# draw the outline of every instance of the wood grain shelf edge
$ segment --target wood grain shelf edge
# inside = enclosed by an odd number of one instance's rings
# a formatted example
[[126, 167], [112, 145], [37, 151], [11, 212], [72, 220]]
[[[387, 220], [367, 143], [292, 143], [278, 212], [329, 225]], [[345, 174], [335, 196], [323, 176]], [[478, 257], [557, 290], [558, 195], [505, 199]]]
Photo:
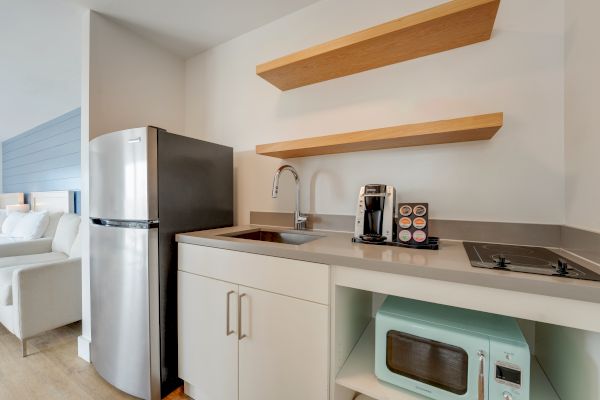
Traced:
[[288, 90], [380, 67], [485, 41], [490, 39], [499, 6], [500, 0], [454, 0], [443, 4], [314, 46], [256, 66], [256, 74], [282, 90]]
[[503, 125], [503, 113], [492, 113], [445, 120], [395, 126], [390, 127], [344, 133], [266, 144], [257, 145], [255, 153], [278, 158], [291, 158], [374, 150], [404, 147], [486, 140], [490, 140]]

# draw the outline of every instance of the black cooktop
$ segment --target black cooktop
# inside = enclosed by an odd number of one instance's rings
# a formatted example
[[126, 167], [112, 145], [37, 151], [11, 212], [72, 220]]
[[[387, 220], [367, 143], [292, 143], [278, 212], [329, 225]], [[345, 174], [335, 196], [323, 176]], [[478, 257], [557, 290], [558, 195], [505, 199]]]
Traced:
[[546, 248], [525, 246], [470, 242], [463, 242], [464, 247], [469, 257], [472, 266], [476, 267], [544, 275], [596, 281], [600, 281], [600, 275], [581, 265]]

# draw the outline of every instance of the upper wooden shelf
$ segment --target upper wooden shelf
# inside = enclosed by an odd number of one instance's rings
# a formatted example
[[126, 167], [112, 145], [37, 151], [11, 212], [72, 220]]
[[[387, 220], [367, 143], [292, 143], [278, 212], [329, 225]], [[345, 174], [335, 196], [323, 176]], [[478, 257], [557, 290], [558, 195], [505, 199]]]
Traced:
[[503, 113], [494, 113], [453, 119], [397, 126], [317, 137], [267, 144], [256, 146], [256, 153], [263, 155], [280, 158], [290, 158], [382, 149], [415, 146], [482, 140], [490, 140], [503, 125]]
[[490, 39], [500, 0], [454, 0], [435, 7], [413, 14], [300, 51], [257, 66], [256, 73], [283, 91], [360, 72], [484, 41]]

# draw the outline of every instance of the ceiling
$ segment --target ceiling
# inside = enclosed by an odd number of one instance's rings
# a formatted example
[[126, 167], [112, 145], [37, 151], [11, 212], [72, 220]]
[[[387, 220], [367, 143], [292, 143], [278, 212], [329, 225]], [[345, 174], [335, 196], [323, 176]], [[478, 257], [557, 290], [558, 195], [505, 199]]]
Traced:
[[315, 0], [150, 0], [70, 0], [79, 4], [108, 16], [164, 47], [183, 57], [188, 58], [214, 46], [238, 36], [316, 2]]
[[0, 0], [0, 142], [80, 106], [81, 77], [81, 23], [84, 10], [81, 6], [56, 0]]
[[85, 9], [90, 8], [110, 17], [158, 44], [185, 58], [195, 55], [208, 48], [212, 47], [309, 5], [317, 0], [66, 0], [0, 0], [0, 142], [80, 106], [81, 88], [81, 24]]

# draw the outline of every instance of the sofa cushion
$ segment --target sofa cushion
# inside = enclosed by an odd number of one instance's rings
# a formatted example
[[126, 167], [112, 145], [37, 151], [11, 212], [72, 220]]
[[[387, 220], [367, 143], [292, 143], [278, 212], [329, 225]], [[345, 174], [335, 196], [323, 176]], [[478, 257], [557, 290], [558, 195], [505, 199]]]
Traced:
[[13, 230], [14, 230], [17, 225], [25, 215], [24, 213], [18, 212], [11, 212], [7, 214], [7, 216], [2, 225], [2, 233], [6, 235], [12, 235]]
[[80, 218], [78, 215], [72, 214], [65, 214], [60, 218], [52, 244], [52, 252], [61, 252], [66, 254], [70, 253], [73, 243], [79, 232]]
[[12, 267], [8, 268], [4, 268], [0, 269], [0, 306], [9, 306], [13, 304], [12, 293], [12, 279], [13, 271], [18, 267]]
[[45, 263], [59, 261], [68, 259], [67, 254], [60, 252], [48, 252], [50, 253], [45, 253], [26, 255], [17, 256], [9, 257], [0, 257], [0, 270], [6, 267], [23, 266], [21, 265], [36, 264]]
[[44, 238], [53, 238], [56, 232], [57, 227], [60, 220], [60, 219], [64, 213], [62, 212], [52, 212], [50, 213], [49, 214], [49, 222], [47, 227], [43, 235]]
[[79, 258], [82, 256], [81, 255], [80, 234], [80, 232], [76, 237], [70, 250], [69, 254], [69, 258]]
[[41, 238], [44, 233], [45, 232], [49, 222], [48, 212], [38, 212], [32, 211], [24, 215], [14, 228], [11, 233], [12, 236], [21, 238], [27, 240], [37, 239]]

